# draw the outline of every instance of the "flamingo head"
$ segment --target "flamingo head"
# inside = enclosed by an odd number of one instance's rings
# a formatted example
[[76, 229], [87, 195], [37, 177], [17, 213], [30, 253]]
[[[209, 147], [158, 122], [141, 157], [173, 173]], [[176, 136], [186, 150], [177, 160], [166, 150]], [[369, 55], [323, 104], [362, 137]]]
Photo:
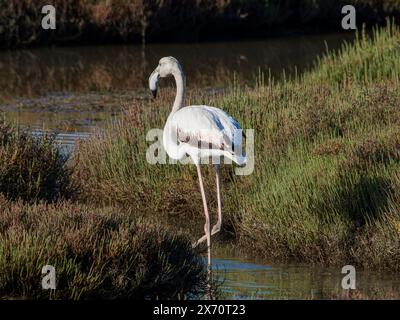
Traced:
[[156, 98], [157, 94], [158, 82], [160, 77], [163, 78], [174, 74], [177, 70], [180, 71], [181, 67], [178, 61], [178, 60], [173, 57], [169, 56], [170, 57], [165, 57], [161, 58], [157, 67], [156, 68], [151, 74], [149, 78], [149, 87], [152, 93], [153, 98]]

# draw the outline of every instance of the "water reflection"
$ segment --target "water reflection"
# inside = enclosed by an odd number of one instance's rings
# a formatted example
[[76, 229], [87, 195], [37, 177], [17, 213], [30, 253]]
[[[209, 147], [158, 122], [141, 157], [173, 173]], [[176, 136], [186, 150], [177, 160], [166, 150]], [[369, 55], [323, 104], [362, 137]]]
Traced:
[[129, 105], [132, 99], [147, 99], [147, 78], [160, 57], [169, 55], [176, 56], [183, 64], [187, 78], [187, 86], [207, 89], [225, 87], [232, 80], [234, 71], [242, 81], [251, 80], [260, 70], [271, 70], [271, 75], [279, 76], [285, 67], [287, 74], [294, 70], [294, 65], [300, 73], [326, 50], [326, 46], [336, 50], [344, 40], [351, 40], [353, 35], [348, 34], [305, 36], [258, 41], [205, 43], [197, 44], [172, 44], [148, 45], [144, 50], [139, 46], [113, 46], [37, 48], [26, 50], [0, 51], [0, 111], [4, 112], [7, 118], [14, 120], [20, 124], [35, 129], [47, 129], [79, 134], [89, 132], [100, 126], [113, 115], [118, 113], [123, 105]]
[[221, 259], [216, 258], [213, 263], [214, 275], [222, 281], [221, 289], [222, 299], [400, 299], [400, 282], [396, 274], [384, 272], [370, 271], [357, 271], [356, 278], [356, 291], [343, 290], [341, 286], [342, 277], [341, 268], [325, 268], [302, 264], [260, 264], [254, 260], [241, 257], [228, 255]]
[[352, 39], [351, 33], [322, 36], [305, 36], [258, 41], [205, 43], [197, 44], [174, 44], [150, 45], [143, 49], [139, 46], [104, 46], [82, 47], [41, 48], [0, 52], [0, 102], [11, 102], [16, 98], [29, 98], [43, 96], [51, 96], [56, 93], [65, 92], [70, 93], [107, 92], [134, 90], [146, 87], [148, 76], [160, 57], [171, 55], [177, 57], [184, 65], [188, 86], [224, 86], [234, 71], [243, 79], [249, 79], [257, 74], [259, 66], [262, 70], [271, 69], [272, 75], [280, 75], [283, 68], [293, 72], [295, 65], [299, 72], [311, 64], [315, 57], [326, 50], [325, 42], [330, 49], [337, 49], [343, 41]]
[[[60, 149], [62, 154], [68, 157], [70, 156], [78, 140], [84, 140], [89, 138], [91, 134], [83, 132], [78, 132], [80, 133], [54, 133], [55, 135], [55, 140], [58, 145]], [[33, 136], [37, 137], [44, 136], [42, 135], [49, 133], [45, 131], [47, 130], [36, 129], [32, 129], [30, 132]]]

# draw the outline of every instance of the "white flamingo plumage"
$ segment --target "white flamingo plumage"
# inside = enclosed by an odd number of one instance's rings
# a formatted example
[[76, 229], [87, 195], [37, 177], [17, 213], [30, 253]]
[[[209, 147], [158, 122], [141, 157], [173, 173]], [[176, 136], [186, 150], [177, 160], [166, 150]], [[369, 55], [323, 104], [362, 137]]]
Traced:
[[175, 78], [176, 86], [176, 95], [172, 110], [166, 122], [163, 133], [163, 145], [169, 157], [176, 160], [180, 160], [189, 155], [196, 166], [198, 175], [206, 222], [204, 227], [205, 235], [198, 240], [194, 245], [195, 246], [207, 240], [208, 254], [208, 266], [211, 271], [211, 236], [220, 231], [222, 220], [222, 215], [220, 189], [220, 168], [219, 164], [215, 164], [216, 172], [216, 179], [218, 210], [218, 220], [211, 230], [210, 225], [210, 220], [200, 167], [201, 159], [212, 157], [227, 157], [239, 165], [244, 165], [246, 162], [246, 158], [242, 153], [242, 137], [241, 128], [238, 122], [224, 111], [214, 107], [203, 105], [195, 105], [183, 107], [185, 88], [185, 78], [180, 64], [174, 57], [164, 57], [159, 61], [159, 65], [152, 73], [149, 79], [149, 86], [154, 98], [156, 97], [158, 81], [160, 77], [162, 78], [171, 75]]

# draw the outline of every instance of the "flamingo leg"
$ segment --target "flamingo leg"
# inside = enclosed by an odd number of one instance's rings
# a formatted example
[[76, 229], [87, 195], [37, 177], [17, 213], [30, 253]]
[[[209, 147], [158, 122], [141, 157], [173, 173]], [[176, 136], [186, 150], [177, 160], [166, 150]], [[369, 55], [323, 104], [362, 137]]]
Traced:
[[[211, 236], [214, 235], [220, 231], [222, 223], [222, 208], [221, 204], [220, 187], [220, 165], [218, 164], [219, 165], [215, 165], [216, 175], [217, 196], [218, 210], [218, 219], [217, 223], [213, 226], [211, 232]], [[207, 236], [205, 235], [199, 239], [193, 246], [194, 247], [195, 247], [206, 240]]]
[[218, 213], [218, 219], [217, 223], [213, 226], [211, 233], [211, 235], [213, 235], [219, 232], [221, 228], [222, 220], [222, 207], [221, 203], [220, 184], [220, 164], [216, 164], [215, 166], [216, 174], [216, 181], [217, 193]]
[[[205, 236], [207, 240], [208, 256], [208, 265], [209, 273], [211, 270], [211, 245], [210, 218], [207, 206], [206, 196], [205, 194], [200, 166], [199, 164], [196, 164], [199, 181], [199, 184], [203, 202], [203, 206], [205, 215], [205, 227], [204, 225]], [[196, 245], [199, 243], [197, 241]]]

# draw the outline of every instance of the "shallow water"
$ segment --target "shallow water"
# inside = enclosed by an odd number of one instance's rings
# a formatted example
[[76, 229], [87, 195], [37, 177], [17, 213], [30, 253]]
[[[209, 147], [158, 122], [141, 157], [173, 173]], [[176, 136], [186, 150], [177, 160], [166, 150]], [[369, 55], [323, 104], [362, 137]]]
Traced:
[[229, 254], [222, 257], [216, 257], [213, 262], [214, 278], [219, 281], [220, 299], [266, 299], [270, 300], [285, 299], [371, 299], [400, 299], [400, 280], [397, 274], [362, 270], [356, 270], [356, 290], [342, 290], [341, 282], [345, 274], [341, 274], [341, 268], [323, 268], [316, 266], [304, 264], [276, 264], [263, 262], [250, 258]]
[[[162, 56], [172, 55], [179, 59], [184, 66], [188, 87], [209, 88], [224, 88], [233, 78], [234, 73], [243, 81], [251, 82], [260, 70], [279, 78], [282, 74], [282, 69], [286, 69], [286, 75], [302, 72], [311, 66], [316, 57], [324, 53], [326, 48], [337, 49], [345, 41], [351, 41], [352, 34], [304, 36], [258, 41], [149, 45], [143, 50], [140, 46], [114, 46], [47, 48], [0, 52], [0, 109], [6, 116], [24, 126], [29, 126], [33, 134], [41, 134], [46, 130], [57, 131], [57, 139], [67, 153], [72, 150], [77, 139], [85, 139], [106, 121], [120, 112], [121, 106], [128, 105], [132, 99], [148, 99], [147, 78]], [[221, 298], [250, 299], [304, 299], [349, 298], [340, 286], [342, 276], [339, 269], [322, 269], [307, 265], [291, 264], [271, 264], [221, 249], [214, 260], [214, 274], [221, 282]], [[357, 273], [357, 290], [353, 297], [374, 298], [399, 298], [400, 284], [396, 275], [363, 271]]]

